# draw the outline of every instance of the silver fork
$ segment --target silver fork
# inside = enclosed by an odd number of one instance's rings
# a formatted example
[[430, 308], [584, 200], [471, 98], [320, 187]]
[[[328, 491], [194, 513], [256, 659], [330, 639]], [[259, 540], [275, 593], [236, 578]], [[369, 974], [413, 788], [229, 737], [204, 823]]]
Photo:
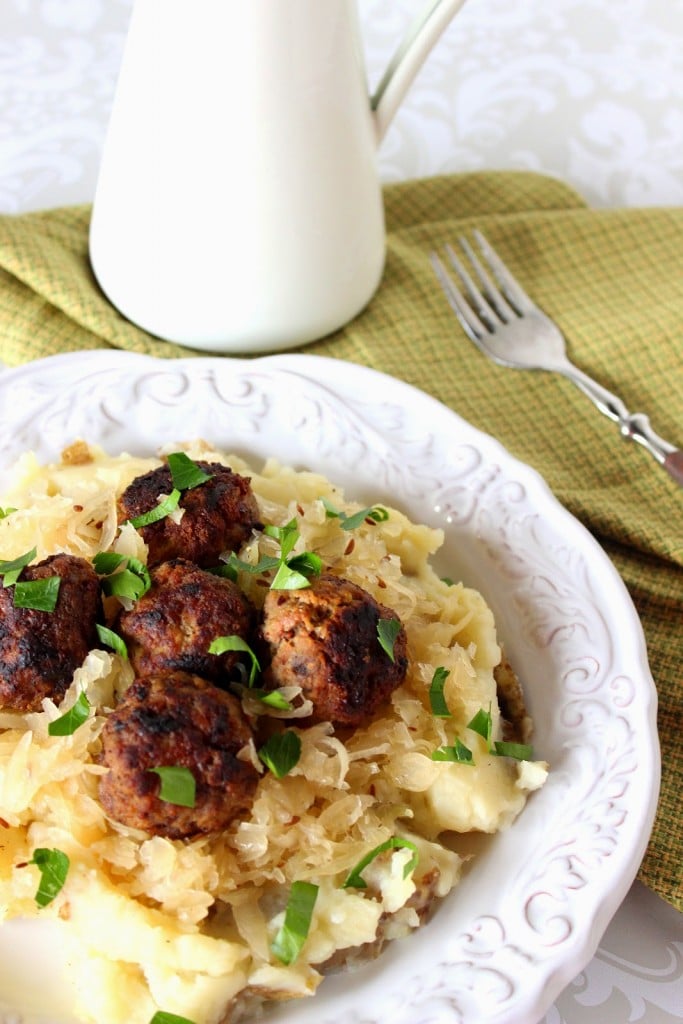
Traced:
[[475, 230], [473, 235], [478, 247], [478, 254], [464, 237], [460, 239], [460, 245], [474, 272], [474, 277], [450, 245], [445, 247], [451, 267], [459, 281], [460, 289], [435, 252], [431, 254], [431, 262], [451, 306], [467, 335], [485, 355], [501, 365], [518, 369], [540, 369], [559, 373], [571, 380], [590, 398], [601, 412], [617, 423], [623, 436], [639, 443], [662, 465], [676, 482], [683, 486], [683, 451], [663, 439], [652, 428], [646, 414], [629, 412], [621, 399], [578, 368], [567, 358], [564, 336], [556, 324], [532, 301], [482, 234]]

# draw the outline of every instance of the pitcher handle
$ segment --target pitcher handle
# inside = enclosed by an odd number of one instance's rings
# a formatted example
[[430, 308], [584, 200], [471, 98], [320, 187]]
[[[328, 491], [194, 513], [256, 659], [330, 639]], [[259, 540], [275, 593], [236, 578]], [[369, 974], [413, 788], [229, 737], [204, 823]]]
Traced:
[[431, 0], [409, 27], [389, 63], [370, 101], [376, 127], [377, 143], [381, 142], [405, 94], [430, 51], [454, 16], [463, 5], [466, 0]]

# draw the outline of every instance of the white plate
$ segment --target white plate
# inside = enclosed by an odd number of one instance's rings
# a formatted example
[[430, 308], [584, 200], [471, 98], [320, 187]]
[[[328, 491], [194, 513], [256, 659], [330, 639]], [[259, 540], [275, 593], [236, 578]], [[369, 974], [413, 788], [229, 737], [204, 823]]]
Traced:
[[[271, 454], [286, 463], [322, 471], [360, 501], [393, 503], [415, 519], [445, 528], [446, 540], [438, 568], [480, 590], [493, 608], [503, 642], [524, 683], [536, 727], [535, 752], [551, 764], [550, 778], [511, 828], [493, 839], [429, 924], [356, 973], [328, 978], [314, 999], [278, 1009], [269, 1020], [343, 1024], [528, 1024], [542, 1017], [562, 988], [586, 965], [635, 876], [650, 833], [659, 787], [659, 755], [655, 721], [656, 698], [639, 621], [617, 572], [588, 532], [559, 505], [538, 475], [441, 404], [398, 381], [352, 364], [304, 355], [280, 355], [251, 361], [205, 358], [169, 361], [109, 351], [58, 356], [0, 375], [0, 492], [4, 468], [25, 449], [34, 449], [41, 459], [55, 459], [64, 445], [78, 437], [101, 443], [110, 452], [152, 453], [159, 444], [200, 437], [257, 461]], [[0, 929], [0, 963], [25, 933], [11, 924]]]

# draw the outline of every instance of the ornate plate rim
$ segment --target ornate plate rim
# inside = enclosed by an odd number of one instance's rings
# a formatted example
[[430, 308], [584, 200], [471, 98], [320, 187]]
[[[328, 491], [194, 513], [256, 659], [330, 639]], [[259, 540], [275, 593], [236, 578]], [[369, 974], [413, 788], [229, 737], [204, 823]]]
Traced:
[[[78, 435], [100, 442], [109, 450], [153, 451], [158, 443], [199, 436], [257, 458], [267, 454], [326, 473], [360, 498], [397, 495], [404, 510], [446, 529], [445, 557], [491, 602], [506, 643], [525, 668], [532, 713], [545, 724], [538, 751], [552, 762], [550, 779], [511, 828], [489, 845], [461, 884], [421, 932], [393, 945], [346, 984], [341, 976], [327, 978], [315, 999], [275, 1010], [267, 1019], [343, 1024], [426, 1023], [440, 1017], [464, 1024], [507, 1024], [540, 1018], [566, 984], [586, 965], [636, 874], [654, 818], [660, 779], [655, 694], [641, 626], [623, 582], [597, 542], [559, 503], [538, 474], [444, 405], [408, 384], [365, 367], [313, 355], [277, 355], [248, 360], [208, 357], [168, 360], [117, 351], [99, 350], [50, 357], [0, 374], [0, 494], [8, 462], [29, 447], [50, 459]], [[176, 413], [182, 420], [169, 437], [167, 419]], [[493, 885], [502, 867], [507, 884], [503, 893]], [[628, 638], [614, 643], [617, 620]], [[559, 749], [543, 749], [552, 739]]]

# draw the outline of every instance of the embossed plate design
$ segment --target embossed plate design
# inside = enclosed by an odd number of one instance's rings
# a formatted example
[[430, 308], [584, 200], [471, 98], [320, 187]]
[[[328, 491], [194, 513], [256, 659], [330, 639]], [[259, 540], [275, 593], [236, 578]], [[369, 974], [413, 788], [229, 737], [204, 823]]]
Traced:
[[[325, 473], [359, 501], [392, 503], [416, 520], [444, 528], [446, 538], [437, 568], [481, 590], [495, 612], [501, 639], [524, 684], [535, 726], [535, 752], [551, 764], [550, 777], [511, 828], [486, 844], [465, 877], [423, 930], [390, 946], [379, 959], [351, 974], [328, 977], [314, 999], [275, 1009], [267, 1021], [320, 1024], [531, 1024], [542, 1016], [565, 985], [587, 964], [636, 874], [650, 832], [659, 786], [659, 753], [655, 722], [656, 698], [639, 621], [617, 572], [587, 531], [560, 506], [539, 476], [441, 404], [403, 383], [358, 366], [307, 355], [279, 355], [250, 361], [206, 358], [170, 361], [102, 350], [54, 357], [0, 375], [0, 493], [7, 484], [7, 467], [21, 452], [33, 448], [41, 459], [57, 459], [63, 446], [81, 436], [113, 452], [153, 453], [159, 444], [201, 437], [260, 463], [267, 456]], [[33, 965], [40, 924], [9, 923], [0, 928], [0, 963], [9, 956], [16, 979], [23, 950]], [[7, 967], [0, 969], [0, 992], [6, 994]]]

